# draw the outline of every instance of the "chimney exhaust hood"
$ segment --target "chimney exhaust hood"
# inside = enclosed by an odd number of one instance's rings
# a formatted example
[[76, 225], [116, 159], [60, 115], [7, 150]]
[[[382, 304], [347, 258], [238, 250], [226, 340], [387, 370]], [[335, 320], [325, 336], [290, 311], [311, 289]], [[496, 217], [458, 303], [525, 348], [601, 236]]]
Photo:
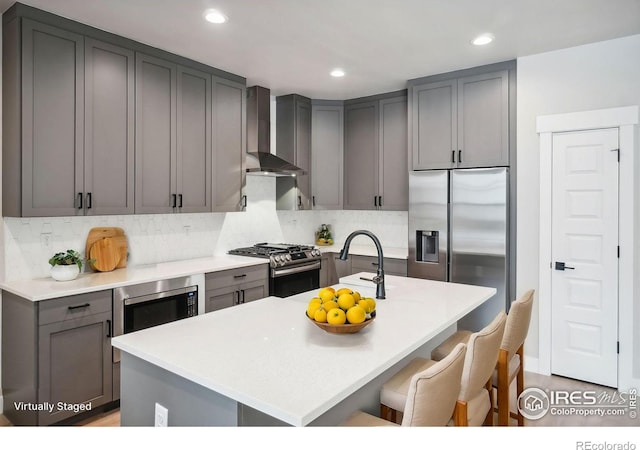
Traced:
[[305, 171], [270, 152], [270, 91], [266, 88], [259, 86], [247, 87], [247, 149], [246, 170], [248, 174], [275, 176], [289, 176], [304, 175]]

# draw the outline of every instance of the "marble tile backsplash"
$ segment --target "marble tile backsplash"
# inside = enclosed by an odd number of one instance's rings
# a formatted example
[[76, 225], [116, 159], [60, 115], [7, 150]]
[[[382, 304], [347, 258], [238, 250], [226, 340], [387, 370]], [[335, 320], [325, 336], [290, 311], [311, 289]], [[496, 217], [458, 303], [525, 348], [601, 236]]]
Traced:
[[[39, 218], [4, 218], [4, 281], [10, 281], [49, 277], [48, 259], [56, 252], [74, 248], [84, 254], [87, 236], [91, 228], [107, 226], [123, 228], [128, 239], [129, 253], [128, 265], [141, 265], [225, 254], [229, 249], [251, 245], [258, 242], [314, 243], [314, 232], [324, 223], [331, 224], [336, 244], [342, 243], [348, 234], [357, 229], [366, 229], [376, 234], [385, 246], [405, 248], [407, 243], [408, 212], [358, 211], [275, 211], [275, 180], [269, 177], [247, 176], [246, 192], [249, 200], [245, 211], [229, 213], [173, 214]], [[373, 245], [367, 237], [357, 237], [353, 243], [359, 245]]]

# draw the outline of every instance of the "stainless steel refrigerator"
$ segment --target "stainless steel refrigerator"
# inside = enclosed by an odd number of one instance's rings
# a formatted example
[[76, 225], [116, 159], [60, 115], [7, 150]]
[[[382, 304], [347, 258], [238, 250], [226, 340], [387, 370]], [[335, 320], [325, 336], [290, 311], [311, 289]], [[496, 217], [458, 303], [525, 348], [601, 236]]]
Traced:
[[409, 250], [408, 275], [412, 277], [494, 287], [498, 290], [495, 296], [458, 322], [459, 328], [476, 331], [489, 324], [499, 311], [507, 311], [509, 287], [509, 172], [507, 168], [490, 168], [486, 169], [464, 169], [413, 171], [409, 176]]

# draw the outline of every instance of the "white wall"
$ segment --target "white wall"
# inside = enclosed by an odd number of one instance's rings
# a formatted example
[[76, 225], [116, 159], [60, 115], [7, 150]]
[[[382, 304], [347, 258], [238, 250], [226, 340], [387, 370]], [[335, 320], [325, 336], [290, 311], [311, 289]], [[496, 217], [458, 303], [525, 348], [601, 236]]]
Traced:
[[[536, 116], [635, 105], [640, 105], [640, 34], [630, 37], [520, 58], [517, 62], [517, 276], [516, 284], [518, 296], [530, 288], [538, 289], [539, 267], [538, 255], [539, 211], [539, 183], [549, 183], [551, 180], [540, 180], [539, 163], [539, 140], [536, 131]], [[526, 355], [534, 360], [539, 356], [538, 340], [540, 328], [550, 324], [539, 324], [537, 311], [535, 307], [525, 351]], [[637, 323], [640, 318], [640, 299], [635, 299], [634, 313]], [[634, 364], [638, 373], [640, 365], [640, 354]], [[636, 221], [636, 236], [640, 236], [640, 227]], [[636, 184], [640, 174], [636, 167]], [[639, 244], [636, 238], [636, 249]]]

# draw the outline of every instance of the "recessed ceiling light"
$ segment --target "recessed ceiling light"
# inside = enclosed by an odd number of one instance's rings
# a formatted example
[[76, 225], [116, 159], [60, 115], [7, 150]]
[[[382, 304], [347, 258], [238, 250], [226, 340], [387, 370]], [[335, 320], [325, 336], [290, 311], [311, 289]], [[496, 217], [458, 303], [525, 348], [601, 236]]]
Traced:
[[228, 18], [221, 12], [215, 9], [209, 9], [204, 12], [204, 18], [209, 22], [217, 24], [221, 24], [227, 22]]
[[480, 46], [485, 45], [490, 43], [494, 40], [494, 36], [492, 34], [486, 33], [476, 37], [472, 42], [473, 45]]
[[343, 70], [339, 68], [335, 68], [337, 69], [332, 70], [330, 74], [333, 77], [343, 77], [345, 74], [344, 70]]

